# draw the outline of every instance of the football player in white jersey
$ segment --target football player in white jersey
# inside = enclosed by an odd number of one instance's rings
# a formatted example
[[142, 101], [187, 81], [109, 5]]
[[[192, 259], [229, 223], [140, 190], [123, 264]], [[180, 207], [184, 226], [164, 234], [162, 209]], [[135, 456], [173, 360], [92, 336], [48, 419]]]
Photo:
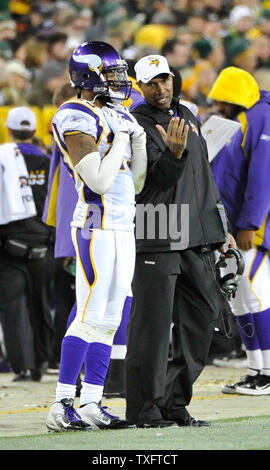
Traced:
[[[72, 238], [76, 251], [76, 290], [77, 312], [75, 318], [68, 328], [62, 343], [60, 368], [55, 401], [51, 407], [46, 423], [48, 429], [55, 431], [100, 429], [126, 426], [123, 421], [105, 411], [101, 404], [104, 384], [109, 363], [114, 335], [120, 323], [123, 306], [130, 289], [135, 263], [135, 239], [134, 234], [135, 194], [141, 191], [145, 182], [147, 161], [145, 148], [146, 138], [143, 129], [120, 102], [128, 98], [131, 88], [127, 73], [127, 65], [112, 46], [99, 40], [80, 45], [71, 55], [69, 68], [71, 83], [78, 91], [78, 97], [62, 104], [53, 118], [54, 137], [78, 193], [78, 201], [71, 224]], [[80, 399], [80, 408], [76, 411], [73, 405], [76, 391], [76, 380], [84, 363], [84, 376]]]

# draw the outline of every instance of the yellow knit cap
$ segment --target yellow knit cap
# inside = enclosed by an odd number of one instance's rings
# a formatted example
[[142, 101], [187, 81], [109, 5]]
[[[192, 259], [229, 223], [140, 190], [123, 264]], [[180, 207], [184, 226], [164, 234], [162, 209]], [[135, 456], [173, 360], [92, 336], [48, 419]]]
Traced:
[[244, 70], [233, 66], [231, 66], [222, 70], [215, 82], [208, 96], [213, 100], [225, 102], [242, 106], [247, 109], [251, 108], [260, 98], [260, 93], [259, 86], [251, 74]]
[[160, 50], [168, 38], [169, 40], [172, 35], [169, 29], [166, 25], [156, 24], [147, 24], [140, 28], [137, 32], [135, 36], [134, 41], [136, 46], [151, 46], [159, 50]]
[[19, 15], [27, 15], [29, 14], [31, 9], [30, 6], [30, 0], [10, 0], [9, 3], [9, 8], [12, 13]]

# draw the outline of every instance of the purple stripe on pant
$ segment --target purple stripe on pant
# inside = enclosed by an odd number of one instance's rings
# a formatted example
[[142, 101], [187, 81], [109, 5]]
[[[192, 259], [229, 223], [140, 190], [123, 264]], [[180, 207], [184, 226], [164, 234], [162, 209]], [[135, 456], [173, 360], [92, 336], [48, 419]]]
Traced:
[[85, 274], [90, 285], [94, 284], [95, 277], [95, 273], [92, 265], [92, 261], [90, 255], [90, 247], [91, 239], [93, 235], [93, 230], [89, 230], [87, 237], [85, 239], [82, 235], [82, 231], [79, 227], [76, 231], [76, 236], [79, 252], [80, 260], [84, 270]]

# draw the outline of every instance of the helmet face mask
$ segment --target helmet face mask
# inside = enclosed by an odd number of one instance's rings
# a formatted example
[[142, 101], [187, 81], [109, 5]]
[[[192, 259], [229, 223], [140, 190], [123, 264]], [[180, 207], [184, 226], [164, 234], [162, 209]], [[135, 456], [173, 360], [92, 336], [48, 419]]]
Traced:
[[113, 100], [122, 101], [127, 99], [130, 95], [132, 84], [128, 78], [126, 61], [122, 60], [114, 48], [108, 44], [100, 41], [92, 41], [81, 45], [73, 51], [69, 64], [69, 71], [72, 86], [91, 91], [97, 95], [107, 96]]

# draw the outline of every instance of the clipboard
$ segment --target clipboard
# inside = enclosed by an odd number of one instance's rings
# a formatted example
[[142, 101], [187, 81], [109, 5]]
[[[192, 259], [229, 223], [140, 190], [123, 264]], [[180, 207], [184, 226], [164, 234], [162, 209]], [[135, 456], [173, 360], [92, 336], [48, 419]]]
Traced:
[[202, 125], [201, 130], [203, 136], [207, 144], [209, 160], [210, 163], [222, 148], [226, 145], [237, 131], [241, 128], [241, 124], [239, 122], [217, 116], [213, 115]]

